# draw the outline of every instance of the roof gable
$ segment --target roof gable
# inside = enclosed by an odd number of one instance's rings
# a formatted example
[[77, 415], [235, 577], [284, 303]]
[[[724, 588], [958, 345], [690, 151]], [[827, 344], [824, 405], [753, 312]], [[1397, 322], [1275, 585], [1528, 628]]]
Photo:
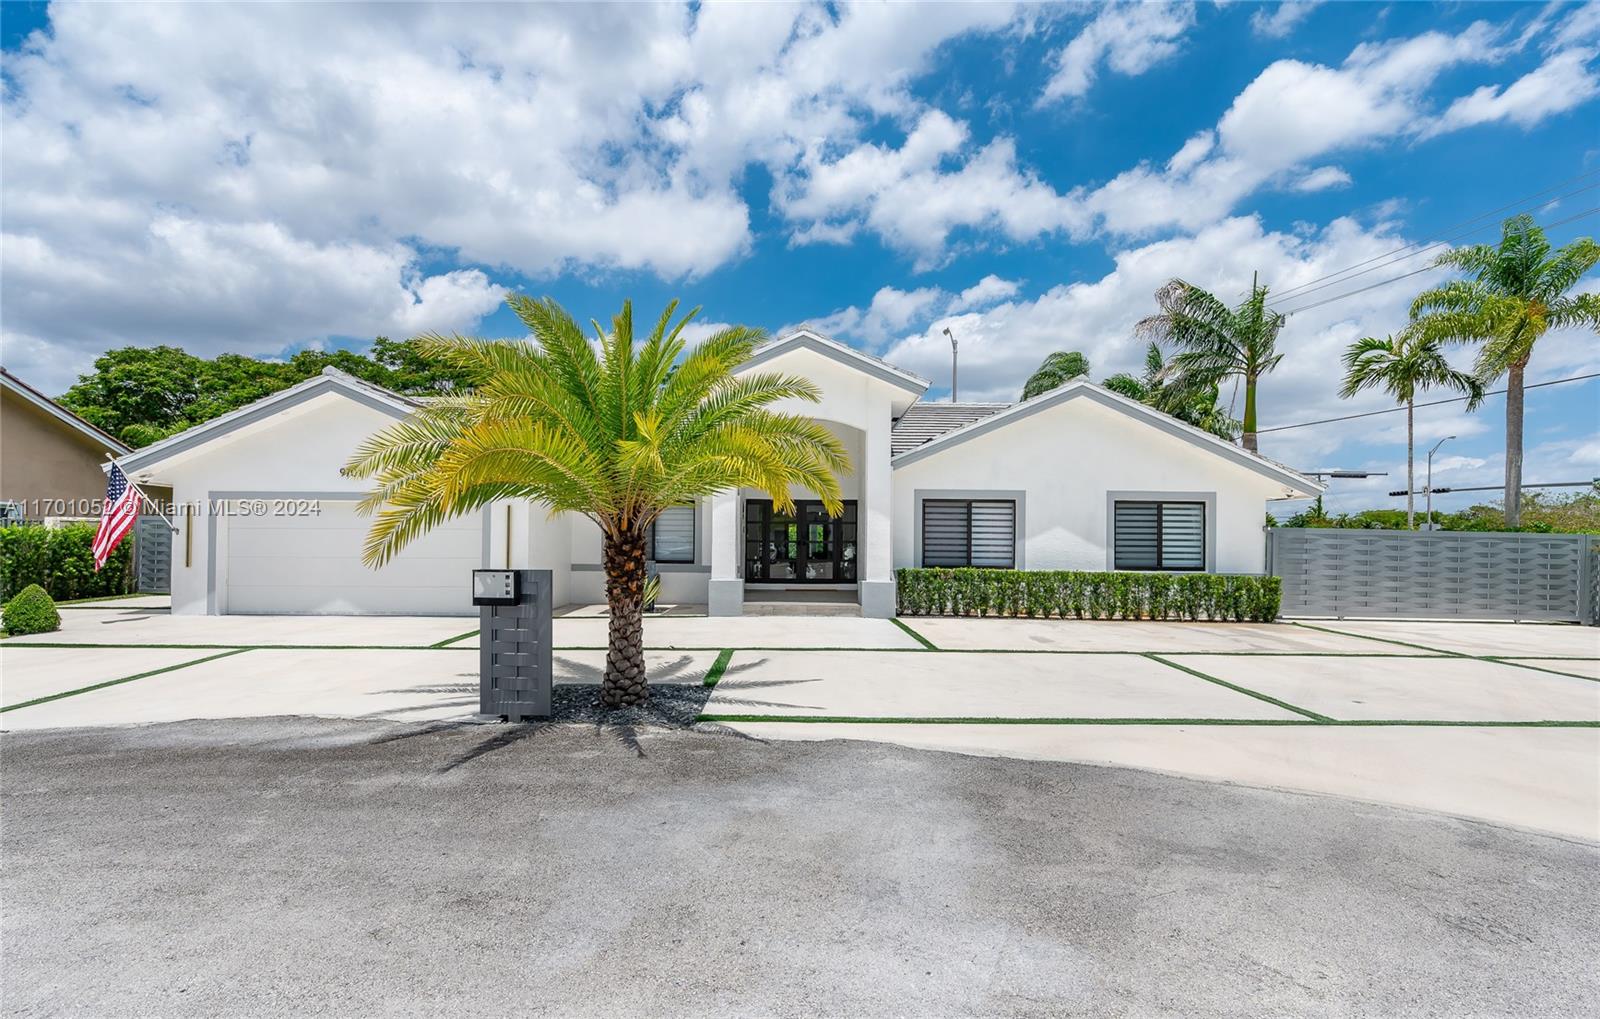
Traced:
[[114, 454], [130, 453], [131, 448], [118, 439], [70, 411], [20, 379], [4, 368], [0, 368], [0, 386], [18, 396], [25, 402], [37, 408], [61, 424], [77, 433], [91, 444], [101, 447], [102, 451]]
[[897, 468], [934, 456], [945, 450], [1073, 400], [1086, 399], [1187, 442], [1197, 448], [1247, 468], [1306, 496], [1318, 495], [1325, 487], [1291, 468], [1249, 451], [1155, 409], [1081, 379], [1070, 382], [1047, 393], [975, 420], [943, 433], [921, 445], [893, 456], [892, 465]]
[[809, 329], [800, 329], [759, 347], [736, 371], [741, 372], [758, 366], [794, 350], [808, 350], [903, 390], [915, 396], [920, 396], [932, 384], [927, 380]]
[[398, 420], [409, 416], [419, 407], [416, 402], [384, 388], [363, 381], [330, 366], [324, 368], [323, 373], [169, 437], [116, 460], [126, 473], [147, 469], [182, 453], [186, 453], [323, 395], [333, 393], [346, 397]]

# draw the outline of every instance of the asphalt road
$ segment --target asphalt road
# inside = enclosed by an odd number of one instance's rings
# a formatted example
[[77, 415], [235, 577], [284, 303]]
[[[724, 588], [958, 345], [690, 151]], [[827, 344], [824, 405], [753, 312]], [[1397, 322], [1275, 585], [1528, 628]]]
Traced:
[[118, 730], [8, 734], [0, 741], [3, 1010], [6, 1015], [865, 1015], [1581, 1015], [1600, 999], [1600, 849], [1433, 815], [1109, 769], [940, 754], [865, 743], [765, 744], [727, 734], [589, 727], [424, 729], [302, 720], [191, 723]]

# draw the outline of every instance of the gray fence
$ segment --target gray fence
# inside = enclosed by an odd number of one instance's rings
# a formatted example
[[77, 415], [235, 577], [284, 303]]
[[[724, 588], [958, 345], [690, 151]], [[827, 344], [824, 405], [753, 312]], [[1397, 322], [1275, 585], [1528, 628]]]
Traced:
[[1282, 615], [1351, 618], [1445, 618], [1595, 622], [1596, 538], [1589, 535], [1559, 534], [1274, 528], [1268, 530], [1267, 569], [1283, 579]]
[[172, 534], [165, 521], [155, 515], [143, 515], [137, 519], [134, 532], [134, 553], [137, 590], [143, 593], [170, 593]]

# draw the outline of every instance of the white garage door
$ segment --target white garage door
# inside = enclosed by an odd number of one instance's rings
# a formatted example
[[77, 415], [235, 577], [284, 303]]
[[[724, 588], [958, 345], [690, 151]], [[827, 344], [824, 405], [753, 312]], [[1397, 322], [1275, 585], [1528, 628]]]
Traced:
[[478, 611], [470, 603], [470, 571], [482, 565], [483, 517], [478, 513], [447, 522], [416, 541], [382, 568], [374, 570], [362, 565], [361, 554], [370, 519], [355, 512], [355, 504], [321, 500], [316, 515], [230, 516], [227, 527], [226, 578], [226, 611], [230, 614], [348, 614], [471, 615]]

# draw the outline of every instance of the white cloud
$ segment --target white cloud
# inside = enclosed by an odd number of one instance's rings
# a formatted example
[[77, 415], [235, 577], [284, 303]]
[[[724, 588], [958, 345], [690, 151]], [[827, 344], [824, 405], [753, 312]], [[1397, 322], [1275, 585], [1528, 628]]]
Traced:
[[1088, 93], [1103, 63], [1117, 73], [1128, 76], [1137, 75], [1177, 54], [1182, 36], [1195, 22], [1195, 9], [1192, 3], [1135, 3], [1109, 3], [1054, 57], [1056, 71], [1045, 86], [1040, 101], [1041, 106], [1057, 100], [1079, 98]]
[[926, 287], [908, 291], [886, 286], [877, 291], [866, 309], [851, 306], [806, 323], [810, 327], [835, 338], [860, 341], [870, 346], [876, 346], [911, 326], [925, 324], [936, 316], [988, 308], [1014, 296], [1020, 288], [1020, 283], [989, 274], [973, 285], [953, 294], [939, 287]]
[[1348, 186], [1353, 182], [1348, 172], [1337, 166], [1324, 166], [1306, 173], [1291, 184], [1291, 189], [1300, 192], [1313, 192]]
[[961, 291], [950, 304], [949, 310], [954, 313], [983, 308], [1013, 297], [1020, 290], [1020, 285], [1017, 281], [1005, 280], [991, 273], [972, 286]]
[[1280, 39], [1286, 37], [1320, 5], [1323, 0], [1289, 0], [1269, 9], [1265, 4], [1252, 13], [1250, 24], [1254, 34], [1268, 38]]
[[1437, 134], [1475, 125], [1506, 120], [1527, 128], [1552, 115], [1568, 111], [1600, 94], [1600, 78], [1593, 66], [1597, 53], [1594, 49], [1570, 49], [1557, 52], [1536, 69], [1503, 89], [1493, 86], [1484, 86], [1454, 102], [1427, 130], [1426, 134]]

